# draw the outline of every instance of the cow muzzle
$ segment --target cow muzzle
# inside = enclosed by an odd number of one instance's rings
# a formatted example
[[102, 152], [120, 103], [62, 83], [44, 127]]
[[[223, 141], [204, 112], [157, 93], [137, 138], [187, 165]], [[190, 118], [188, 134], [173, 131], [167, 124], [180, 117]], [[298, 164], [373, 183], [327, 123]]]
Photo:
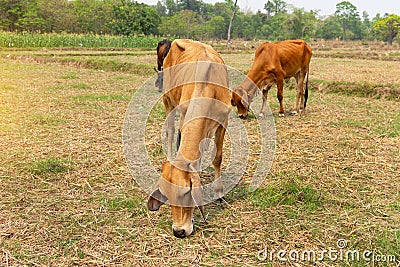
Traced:
[[184, 238], [190, 235], [193, 231], [193, 219], [192, 221], [189, 225], [185, 226], [177, 226], [173, 225], [172, 228], [174, 236], [178, 238]]

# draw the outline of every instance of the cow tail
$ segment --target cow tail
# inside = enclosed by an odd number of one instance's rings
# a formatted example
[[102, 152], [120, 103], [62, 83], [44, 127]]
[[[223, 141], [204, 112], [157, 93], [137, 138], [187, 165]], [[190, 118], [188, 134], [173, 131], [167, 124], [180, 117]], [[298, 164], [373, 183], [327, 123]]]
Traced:
[[304, 97], [304, 110], [306, 107], [306, 105], [308, 97], [308, 80], [309, 74], [309, 70], [308, 68], [306, 82], [306, 87]]

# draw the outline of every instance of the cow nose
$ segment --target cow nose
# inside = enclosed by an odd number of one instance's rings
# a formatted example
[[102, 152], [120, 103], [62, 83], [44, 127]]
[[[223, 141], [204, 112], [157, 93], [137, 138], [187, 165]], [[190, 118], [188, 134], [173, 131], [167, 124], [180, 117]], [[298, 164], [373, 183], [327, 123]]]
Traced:
[[173, 232], [175, 237], [180, 238], [184, 238], [185, 236], [185, 230], [183, 229], [179, 230], [175, 230], [174, 228]]

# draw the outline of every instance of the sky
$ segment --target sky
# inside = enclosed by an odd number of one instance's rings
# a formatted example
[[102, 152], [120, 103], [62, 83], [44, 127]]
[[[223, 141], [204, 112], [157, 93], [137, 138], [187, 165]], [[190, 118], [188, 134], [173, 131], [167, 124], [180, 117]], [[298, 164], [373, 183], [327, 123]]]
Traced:
[[[386, 13], [400, 15], [400, 0], [346, 0], [356, 6], [361, 16], [363, 11], [367, 11], [371, 18], [375, 17], [378, 12], [382, 15]], [[321, 16], [331, 15], [335, 12], [336, 8], [336, 4], [341, 2], [344, 0], [286, 0], [285, 2], [294, 6], [298, 8], [303, 8], [307, 11], [318, 9]], [[258, 10], [263, 10], [264, 5], [268, 0], [238, 0], [238, 4], [241, 9], [249, 9], [255, 12]], [[142, 2], [147, 4], [152, 5], [156, 4], [159, 0], [138, 0], [138, 2]], [[223, 2], [223, 0], [203, 0], [203, 2], [210, 3]]]

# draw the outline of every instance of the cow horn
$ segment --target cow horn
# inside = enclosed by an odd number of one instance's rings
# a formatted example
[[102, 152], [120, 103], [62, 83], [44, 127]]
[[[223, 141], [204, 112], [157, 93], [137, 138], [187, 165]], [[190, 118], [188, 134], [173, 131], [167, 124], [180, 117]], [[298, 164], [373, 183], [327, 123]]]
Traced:
[[198, 206], [199, 209], [204, 222], [205, 223], [207, 223], [206, 216], [205, 218], [204, 211], [204, 207], [202, 206]]

